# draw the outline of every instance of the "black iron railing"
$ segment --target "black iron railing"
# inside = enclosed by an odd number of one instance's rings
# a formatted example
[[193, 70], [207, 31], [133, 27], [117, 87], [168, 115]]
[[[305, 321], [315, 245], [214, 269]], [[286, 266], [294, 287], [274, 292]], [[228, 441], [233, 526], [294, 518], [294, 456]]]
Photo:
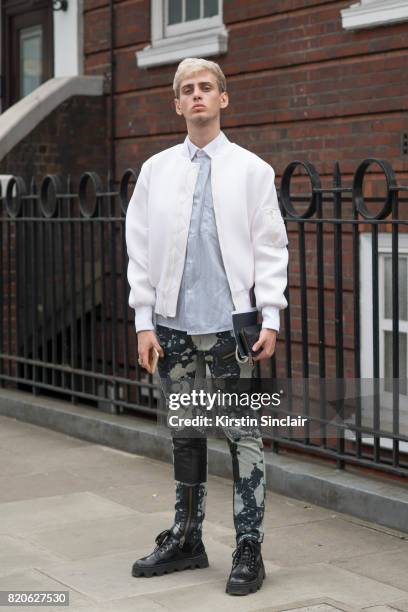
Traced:
[[[391, 473], [408, 475], [407, 321], [408, 231], [407, 199], [401, 197], [408, 188], [398, 184], [392, 168], [385, 160], [367, 159], [360, 164], [348, 186], [343, 185], [339, 164], [335, 164], [331, 183], [323, 187], [318, 173], [311, 163], [296, 161], [288, 165], [282, 176], [280, 188], [280, 201], [291, 240], [288, 299], [289, 305], [284, 314], [284, 362], [272, 364], [271, 375], [289, 379], [301, 377], [304, 382], [302, 394], [296, 396], [303, 413], [319, 424], [318, 434], [311, 437], [306, 426], [303, 438], [273, 435], [273, 444], [277, 450], [281, 444], [335, 459], [338, 467], [343, 468], [346, 462], [369, 466], [378, 466]], [[312, 395], [308, 384], [311, 378], [330, 381], [340, 387], [349, 381], [354, 390], [349, 398], [337, 402], [334, 423], [332, 410], [325, 396], [326, 386], [321, 383]]]
[[126, 277], [127, 259], [124, 230], [124, 219], [128, 196], [122, 192], [135, 176], [130, 170], [123, 178], [120, 195], [112, 190], [109, 176], [105, 189], [100, 177], [92, 172], [83, 174], [75, 193], [69, 179], [64, 182], [58, 176], [46, 176], [38, 191], [33, 180], [28, 188], [20, 177], [10, 179], [3, 200], [2, 230], [0, 255], [2, 316], [0, 378], [8, 386], [13, 383], [36, 394], [57, 394], [74, 402], [90, 402], [110, 411], [135, 410], [148, 414], [154, 414], [158, 396], [157, 385], [137, 367], [136, 338], [132, 313], [127, 304], [128, 288]]
[[[319, 426], [318, 437], [306, 429], [302, 439], [277, 431], [271, 438], [274, 451], [290, 446], [335, 459], [341, 469], [347, 462], [370, 466], [401, 475], [408, 475], [407, 345], [406, 315], [408, 254], [406, 192], [408, 188], [398, 185], [392, 168], [382, 160], [364, 160], [344, 187], [338, 163], [332, 177], [321, 178], [311, 163], [294, 161], [282, 174], [279, 195], [290, 241], [288, 307], [284, 312], [276, 356], [261, 368], [263, 376], [304, 381], [371, 379], [388, 393], [389, 405], [381, 405], [381, 395], [373, 392], [372, 407], [359, 399], [350, 412], [345, 401], [340, 406], [341, 420], [333, 426], [347, 435], [332, 435], [333, 423], [329, 420], [323, 385], [314, 396], [306, 382], [306, 389], [289, 408], [310, 416]], [[3, 315], [0, 330], [0, 382], [4, 386], [91, 404], [101, 409], [119, 412], [129, 410], [154, 416], [160, 395], [157, 381], [138, 368], [133, 312], [128, 306], [127, 261], [124, 228], [126, 209], [137, 174], [128, 169], [116, 191], [108, 175], [106, 182], [93, 172], [84, 173], [75, 190], [70, 180], [48, 175], [38, 188], [33, 180], [28, 186], [20, 177], [11, 177], [2, 195], [2, 230], [0, 234], [0, 311]]]

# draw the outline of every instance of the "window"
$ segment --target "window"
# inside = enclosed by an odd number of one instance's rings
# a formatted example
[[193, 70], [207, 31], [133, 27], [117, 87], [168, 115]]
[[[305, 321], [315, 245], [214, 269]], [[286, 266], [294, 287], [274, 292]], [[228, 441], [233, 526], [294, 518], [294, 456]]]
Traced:
[[2, 100], [2, 112], [31, 92], [47, 80], [53, 76], [53, 18], [52, 3], [42, 2], [43, 8], [34, 8], [32, 0], [22, 0], [17, 3], [13, 2], [5, 3], [2, 18], [1, 36], [2, 40], [1, 69], [4, 76], [4, 88]]
[[408, 20], [408, 0], [361, 0], [360, 2], [353, 4], [348, 8], [341, 11], [342, 19], [342, 24], [345, 29], [357, 29], [389, 24]]
[[43, 34], [41, 25], [20, 29], [20, 68], [19, 72], [20, 78], [20, 95], [23, 97], [29, 94], [41, 84], [42, 80], [42, 66], [43, 62], [42, 57], [42, 38]]
[[219, 0], [168, 0], [164, 2], [166, 10], [165, 17], [165, 36], [167, 37], [185, 33], [195, 29], [204, 29], [219, 25]]
[[[393, 344], [392, 339], [392, 249], [390, 233], [379, 233], [378, 238], [379, 322], [379, 360], [381, 385], [380, 390], [380, 424], [383, 431], [393, 432], [392, 355]], [[405, 436], [408, 432], [408, 390], [407, 386], [408, 372], [408, 234], [402, 233], [399, 237], [398, 268], [399, 310], [399, 413], [400, 432]], [[360, 267], [361, 289], [360, 301], [361, 321], [361, 379], [373, 379], [373, 323], [372, 300], [372, 242], [370, 233], [362, 233], [360, 237]], [[366, 400], [362, 397], [362, 424], [370, 428], [373, 424], [373, 407], [372, 398]], [[391, 438], [381, 436], [380, 445], [384, 448], [392, 448]], [[400, 443], [400, 450], [408, 450], [408, 443]], [[372, 438], [363, 436], [365, 443], [372, 444]], [[354, 440], [354, 433], [346, 436]]]
[[[392, 378], [392, 260], [391, 233], [380, 233], [378, 240], [379, 309], [380, 355], [380, 378]], [[372, 278], [371, 234], [365, 233], [360, 235], [361, 245], [361, 311], [362, 315], [361, 326], [361, 370], [363, 378], [371, 378], [373, 374], [372, 351]], [[398, 270], [399, 306], [399, 324], [400, 378], [405, 380], [408, 376], [408, 251], [408, 234], [399, 234]], [[402, 379], [400, 392], [408, 397], [408, 390]]]
[[222, 20], [222, 0], [151, 0], [151, 44], [140, 51], [136, 53], [138, 67], [146, 67], [173, 63], [190, 56], [206, 57], [226, 53], [228, 35]]
[[[382, 254], [380, 261], [380, 277], [384, 289], [383, 300], [381, 301], [380, 316], [380, 327], [381, 331], [380, 346], [380, 353], [382, 357], [383, 367], [383, 375], [385, 379], [385, 391], [392, 392], [392, 386], [389, 380], [393, 378], [392, 365], [392, 259], [391, 255]], [[407, 290], [408, 268], [408, 254], [404, 254], [398, 257], [398, 263], [399, 315], [399, 351], [400, 387], [400, 393], [406, 396], [408, 395], [407, 382], [407, 359], [408, 319], [407, 312], [408, 298]]]

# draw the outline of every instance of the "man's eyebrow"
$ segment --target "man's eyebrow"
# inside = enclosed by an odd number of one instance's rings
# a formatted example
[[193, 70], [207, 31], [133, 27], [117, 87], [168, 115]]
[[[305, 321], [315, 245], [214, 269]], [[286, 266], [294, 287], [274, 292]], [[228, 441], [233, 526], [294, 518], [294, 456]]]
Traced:
[[[215, 85], [211, 82], [205, 81], [197, 83], [200, 85]], [[188, 83], [184, 85], [183, 84], [182, 89], [183, 89], [187, 88], [193, 85], [193, 83]]]

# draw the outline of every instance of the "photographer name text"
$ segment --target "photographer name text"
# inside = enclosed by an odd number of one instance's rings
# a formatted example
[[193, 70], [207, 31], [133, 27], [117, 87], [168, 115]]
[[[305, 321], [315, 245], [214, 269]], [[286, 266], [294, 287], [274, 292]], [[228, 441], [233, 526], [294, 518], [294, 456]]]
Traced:
[[205, 415], [200, 415], [193, 417], [184, 417], [173, 414], [168, 417], [168, 424], [172, 427], [211, 427], [215, 426], [222, 427], [256, 427], [260, 425], [267, 427], [282, 427], [286, 426], [297, 427], [303, 427], [308, 420], [300, 416], [288, 416], [280, 418], [264, 415], [257, 417], [244, 416], [242, 417], [230, 417], [226, 415], [217, 415], [213, 417]]

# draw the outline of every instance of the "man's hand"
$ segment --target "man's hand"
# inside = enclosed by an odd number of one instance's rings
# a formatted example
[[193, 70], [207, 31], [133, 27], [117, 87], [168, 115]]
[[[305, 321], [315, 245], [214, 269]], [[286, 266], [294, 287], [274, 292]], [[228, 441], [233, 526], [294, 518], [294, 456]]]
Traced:
[[156, 336], [155, 332], [151, 330], [145, 330], [137, 333], [138, 343], [139, 365], [147, 370], [151, 375], [152, 373], [151, 369], [149, 366], [149, 353], [152, 348], [156, 348], [158, 352], [160, 357], [164, 357], [164, 353], [163, 349], [159, 343]]
[[255, 362], [257, 361], [269, 358], [274, 354], [277, 336], [276, 330], [262, 328], [260, 334], [258, 341], [253, 345], [252, 350], [256, 351], [261, 348], [263, 349], [261, 353], [257, 356], [253, 358]]

